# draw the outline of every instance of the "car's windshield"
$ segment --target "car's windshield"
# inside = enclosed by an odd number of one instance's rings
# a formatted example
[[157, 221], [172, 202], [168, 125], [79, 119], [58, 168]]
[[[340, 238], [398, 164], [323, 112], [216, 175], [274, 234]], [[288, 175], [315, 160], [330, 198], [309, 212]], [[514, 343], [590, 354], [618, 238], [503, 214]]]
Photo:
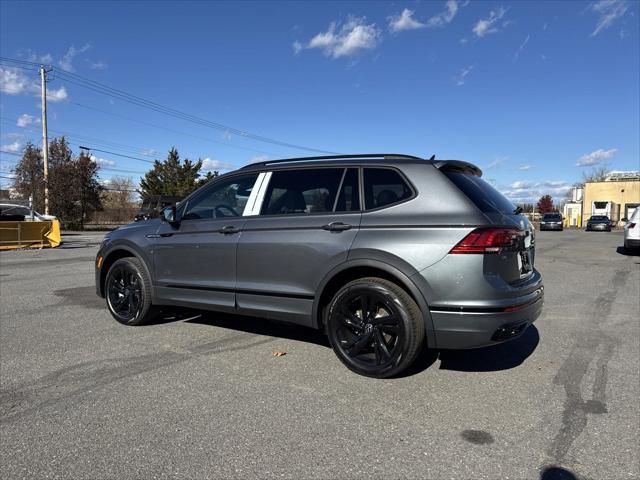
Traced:
[[604, 220], [608, 220], [608, 217], [604, 216], [593, 216], [592, 215], [591, 220], [601, 221]]
[[557, 213], [550, 213], [548, 214], [544, 214], [543, 216], [543, 220], [561, 220], [561, 215]]
[[27, 216], [30, 215], [30, 211], [28, 207], [16, 205], [0, 205], [0, 211], [2, 215], [23, 215]]

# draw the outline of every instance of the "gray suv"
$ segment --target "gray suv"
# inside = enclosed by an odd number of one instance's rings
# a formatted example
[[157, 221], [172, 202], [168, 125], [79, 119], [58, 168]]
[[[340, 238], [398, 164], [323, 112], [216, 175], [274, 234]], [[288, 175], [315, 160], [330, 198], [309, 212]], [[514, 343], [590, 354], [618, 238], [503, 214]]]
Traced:
[[107, 235], [96, 257], [96, 288], [115, 320], [133, 326], [154, 320], [163, 306], [177, 306], [275, 319], [324, 330], [338, 358], [353, 372], [379, 378], [393, 376], [410, 366], [423, 348], [472, 348], [495, 344], [518, 336], [542, 313], [543, 289], [540, 273], [534, 269], [534, 230], [525, 215], [483, 179], [479, 168], [467, 162], [427, 160], [412, 156], [392, 154], [366, 154], [271, 161], [253, 164], [219, 177], [186, 197], [179, 205], [165, 208], [159, 218], [126, 225]]

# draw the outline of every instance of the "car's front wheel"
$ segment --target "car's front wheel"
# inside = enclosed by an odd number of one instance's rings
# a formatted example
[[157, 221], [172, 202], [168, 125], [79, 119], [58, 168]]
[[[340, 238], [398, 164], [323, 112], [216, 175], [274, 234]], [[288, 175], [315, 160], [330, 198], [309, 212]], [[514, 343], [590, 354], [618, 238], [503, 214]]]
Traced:
[[372, 277], [355, 280], [347, 284], [336, 293], [330, 304], [327, 315], [327, 332], [329, 340], [337, 356], [350, 370], [362, 375], [378, 378], [385, 378], [398, 374], [413, 363], [418, 355], [423, 344], [425, 332], [422, 314], [417, 304], [406, 291], [394, 283], [384, 279]]
[[151, 281], [142, 264], [137, 258], [129, 257], [117, 260], [109, 269], [105, 281], [105, 289], [107, 305], [111, 314], [118, 322], [128, 325], [139, 325], [151, 321], [158, 314], [158, 309], [151, 304]]

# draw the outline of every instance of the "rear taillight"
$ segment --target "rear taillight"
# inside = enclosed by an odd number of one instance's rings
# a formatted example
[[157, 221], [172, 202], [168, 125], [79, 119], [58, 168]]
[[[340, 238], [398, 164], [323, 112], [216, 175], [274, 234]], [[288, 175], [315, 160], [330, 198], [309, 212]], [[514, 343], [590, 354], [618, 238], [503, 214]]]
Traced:
[[519, 238], [525, 234], [517, 229], [503, 228], [480, 228], [472, 231], [455, 246], [449, 253], [452, 254], [473, 254], [498, 253], [506, 248], [517, 247]]
[[636, 224], [634, 223], [629, 223], [628, 225], [629, 229], [631, 229], [635, 228]]

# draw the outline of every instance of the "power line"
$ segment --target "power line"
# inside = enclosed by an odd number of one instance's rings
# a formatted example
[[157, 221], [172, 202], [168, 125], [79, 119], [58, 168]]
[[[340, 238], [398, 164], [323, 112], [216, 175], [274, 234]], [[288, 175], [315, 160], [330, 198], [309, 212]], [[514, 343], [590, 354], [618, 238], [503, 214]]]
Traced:
[[[333, 152], [294, 144], [255, 134], [251, 132], [195, 116], [125, 92], [57, 67], [51, 67], [63, 81], [115, 98], [177, 118], [211, 128], [223, 131], [244, 138], [300, 150], [304, 150], [321, 153], [336, 154]], [[13, 67], [17, 67], [16, 63], [25, 65], [22, 68], [33, 70], [35, 67], [39, 67], [38, 63], [4, 57], [0, 57], [0, 62], [11, 63]], [[260, 153], [274, 154], [263, 151], [206, 139], [233, 148], [239, 148]], [[77, 104], [86, 108], [91, 108], [83, 105]], [[185, 134], [184, 132], [174, 132]]]
[[[63, 131], [49, 128], [49, 131], [58, 135], [62, 135], [68, 138], [75, 138], [81, 140], [98, 144], [102, 144], [114, 149], [134, 152], [144, 156], [153, 156], [148, 154], [144, 153], [145, 148], [132, 146], [98, 138], [68, 131], [69, 130]], [[13, 119], [6, 117], [0, 116], [0, 121], [8, 125], [15, 126], [17, 119]], [[27, 127], [17, 127], [22, 130], [34, 133], [40, 133], [35, 128]]]
[[232, 144], [193, 134], [148, 122], [142, 120], [136, 119], [112, 112], [89, 106], [76, 102], [69, 102], [72, 104], [83, 108], [88, 109], [127, 120], [167, 131], [214, 143], [225, 146], [226, 147], [248, 151], [256, 153], [266, 154], [275, 157], [286, 157], [286, 155], [271, 152]]
[[260, 135], [217, 122], [207, 120], [198, 116], [186, 113], [181, 111], [108, 86], [71, 72], [55, 67], [60, 79], [65, 81], [99, 93], [131, 103], [141, 107], [153, 110], [171, 117], [177, 118], [207, 127], [231, 133], [244, 138], [249, 138], [258, 141], [300, 150], [304, 150], [322, 153], [337, 153], [282, 141]]

